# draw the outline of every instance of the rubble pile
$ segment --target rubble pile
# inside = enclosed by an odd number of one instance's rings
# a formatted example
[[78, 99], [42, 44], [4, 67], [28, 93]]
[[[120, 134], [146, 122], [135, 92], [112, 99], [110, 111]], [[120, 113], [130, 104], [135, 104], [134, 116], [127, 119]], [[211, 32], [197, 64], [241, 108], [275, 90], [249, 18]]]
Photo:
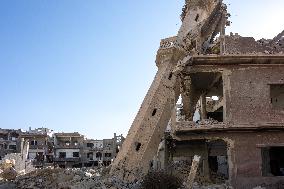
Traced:
[[14, 167], [15, 165], [15, 161], [14, 159], [12, 160], [7, 159], [3, 160], [0, 164], [0, 177], [2, 177], [4, 179], [8, 180], [12, 180], [16, 178], [17, 174], [17, 173]]
[[216, 184], [204, 186], [199, 185], [197, 182], [195, 182], [192, 189], [233, 189], [232, 187], [227, 184], [222, 184], [218, 185]]
[[284, 54], [284, 31], [282, 32], [272, 39], [261, 39], [256, 41], [253, 37], [243, 37], [236, 33], [236, 34], [231, 33], [230, 36], [226, 36], [226, 54], [234, 54], [232, 55], [241, 54]]
[[223, 182], [227, 179], [222, 175], [218, 174], [214, 172], [211, 172], [211, 181], [214, 183], [218, 184], [225, 183]]
[[[177, 161], [169, 165], [168, 170], [172, 174], [177, 176], [183, 180], [186, 180], [190, 172], [191, 168], [191, 162], [185, 160], [183, 161]], [[197, 174], [194, 180], [198, 183], [204, 185], [202, 184], [207, 184], [206, 179], [204, 177], [200, 176], [200, 172], [198, 169]]]
[[[229, 184], [225, 183], [226, 182], [224, 177], [221, 176], [213, 173], [211, 173], [211, 177], [210, 180], [206, 179], [200, 172], [200, 169], [198, 169], [197, 174], [194, 180], [195, 181], [193, 187], [193, 189], [228, 189], [230, 188]], [[179, 161], [174, 162], [168, 166], [168, 170], [166, 170], [172, 174], [177, 176], [183, 180], [187, 180], [186, 179], [188, 176], [191, 169], [191, 161], [181, 160]]]
[[191, 162], [185, 160], [183, 161], [177, 161], [172, 163], [168, 166], [168, 170], [173, 174], [178, 176], [180, 178], [184, 180], [187, 178], [191, 168]]
[[218, 121], [213, 119], [214, 118], [208, 118], [210, 119], [205, 119], [198, 122], [199, 125], [204, 125], [208, 126], [209, 125], [218, 124], [219, 122]]
[[86, 170], [88, 169], [71, 169], [51, 168], [44, 169], [38, 169], [28, 174], [17, 177], [15, 181], [17, 188], [54, 188], [67, 188], [71, 189], [86, 188], [92, 188], [96, 189], [103, 188], [103, 183], [101, 182], [100, 175], [97, 170], [92, 169]]
[[[131, 183], [122, 180], [115, 176], [110, 177], [106, 172], [106, 168], [98, 168], [94, 169], [86, 168], [71, 168], [65, 169], [48, 167], [50, 168], [38, 169], [24, 175], [19, 175], [15, 180], [11, 181], [0, 181], [0, 189], [56, 189], [111, 189], [141, 189], [141, 185], [142, 181], [138, 181]], [[185, 161], [173, 164], [171, 168], [172, 174], [177, 174], [181, 178], [186, 178], [190, 169], [190, 163]], [[203, 180], [204, 179], [197, 175], [196, 181], [194, 184], [193, 189], [229, 189], [229, 186], [225, 184], [217, 185], [210, 185]], [[186, 188], [185, 186], [181, 188]]]
[[17, 172], [19, 174], [23, 174], [28, 173], [35, 170], [34, 166], [33, 166], [31, 161], [29, 161], [25, 160], [24, 156], [20, 153], [10, 153], [12, 154], [7, 154], [0, 163], [4, 163], [6, 160], [6, 162], [13, 161], [13, 167]]
[[139, 189], [139, 183], [127, 183], [115, 177], [109, 177], [106, 171], [109, 168], [98, 168], [94, 169], [86, 168], [71, 168], [65, 169], [48, 167], [50, 168], [38, 169], [27, 174], [18, 176], [14, 181], [8, 180], [0, 182], [0, 189], [8, 188], [10, 189], [14, 188], [27, 189], [63, 189], [116, 189], [116, 188], [123, 189]]

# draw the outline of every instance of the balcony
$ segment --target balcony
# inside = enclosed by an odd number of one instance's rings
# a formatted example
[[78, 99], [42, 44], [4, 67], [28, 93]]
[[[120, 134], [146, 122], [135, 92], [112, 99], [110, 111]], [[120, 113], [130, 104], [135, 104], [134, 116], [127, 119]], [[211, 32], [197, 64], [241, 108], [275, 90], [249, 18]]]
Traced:
[[49, 147], [46, 145], [29, 145], [29, 148], [32, 149], [46, 149]]
[[54, 161], [57, 162], [66, 162], [64, 161], [69, 162], [77, 162], [81, 161], [81, 158], [79, 157], [77, 158], [74, 157], [70, 158], [54, 158]]
[[177, 45], [177, 38], [175, 35], [174, 37], [166, 38], [167, 39], [162, 39], [160, 43], [160, 49], [168, 49], [174, 47], [178, 46]]
[[87, 158], [87, 161], [95, 161], [95, 158]]
[[57, 149], [79, 149], [82, 147], [79, 145], [72, 145], [58, 144], [60, 145], [55, 145], [54, 148]]
[[110, 161], [114, 158], [111, 157], [103, 157], [103, 161]]
[[86, 150], [93, 151], [101, 151], [105, 148], [101, 147], [85, 147]]

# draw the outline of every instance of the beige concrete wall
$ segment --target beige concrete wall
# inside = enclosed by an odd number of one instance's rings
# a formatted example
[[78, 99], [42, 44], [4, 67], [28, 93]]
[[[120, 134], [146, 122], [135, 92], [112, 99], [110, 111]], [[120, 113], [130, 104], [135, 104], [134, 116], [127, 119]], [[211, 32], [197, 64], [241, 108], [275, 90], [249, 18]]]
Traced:
[[196, 65], [187, 69], [192, 73], [199, 72], [221, 72], [223, 80], [224, 106], [224, 122], [231, 123], [231, 125], [246, 124], [254, 124], [277, 123], [284, 123], [284, 109], [273, 108], [271, 101], [270, 90], [270, 84], [284, 84], [284, 64], [260, 65], [254, 65], [252, 60], [250, 65], [246, 61], [243, 65], [239, 64], [233, 65], [228, 63], [228, 65], [223, 64], [219, 65], [210, 65], [202, 66]]
[[229, 74], [225, 82], [229, 83], [229, 88], [227, 92], [226, 99], [226, 115], [230, 118], [227, 120], [237, 124], [244, 123], [264, 123], [268, 122], [275, 123], [284, 123], [284, 110], [273, 108], [272, 106], [270, 94], [270, 88], [269, 84], [284, 84], [284, 66], [268, 66], [254, 67], [252, 66], [248, 67], [238, 66], [240, 67], [231, 68], [230, 70], [231, 74]]

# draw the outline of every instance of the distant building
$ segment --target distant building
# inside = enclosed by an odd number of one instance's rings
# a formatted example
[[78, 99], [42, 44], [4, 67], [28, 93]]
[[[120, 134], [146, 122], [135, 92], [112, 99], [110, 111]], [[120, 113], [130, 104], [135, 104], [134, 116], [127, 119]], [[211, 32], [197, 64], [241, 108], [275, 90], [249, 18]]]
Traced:
[[6, 155], [11, 153], [15, 153], [20, 152], [21, 141], [19, 137], [21, 130], [4, 129], [0, 129], [0, 160]]
[[57, 164], [62, 168], [69, 167], [80, 167], [82, 166], [81, 157], [83, 146], [84, 136], [78, 133], [79, 132], [75, 132], [73, 133], [55, 133], [53, 137], [54, 141], [54, 156], [55, 154], [54, 163]]
[[84, 166], [98, 166], [99, 163], [103, 161], [102, 154], [103, 156], [103, 140], [86, 139], [85, 141], [84, 139], [84, 145], [83, 149], [84, 157]]
[[24, 132], [20, 134], [20, 137], [25, 140], [23, 141], [28, 141], [29, 143], [28, 155], [27, 159], [31, 160], [34, 164], [34, 165], [38, 167], [43, 166], [44, 163], [52, 163], [53, 156], [52, 151], [52, 145], [50, 149], [50, 145], [48, 143], [50, 142], [49, 139], [48, 135], [46, 133], [32, 132], [33, 133], [28, 132]]
[[84, 140], [84, 145], [83, 154], [84, 160], [83, 158], [84, 166], [88, 167], [89, 166], [96, 166], [100, 164], [105, 165], [110, 165], [112, 161], [116, 156], [125, 138], [121, 135], [117, 136], [114, 132], [114, 136], [112, 139], [108, 139], [98, 140], [88, 139]]
[[12, 153], [20, 153], [23, 149], [24, 142], [27, 142], [29, 146], [28, 150], [27, 159], [36, 167], [40, 167], [54, 165], [64, 168], [71, 167], [88, 167], [102, 165], [109, 165], [116, 156], [124, 140], [124, 136], [114, 134], [114, 138], [98, 140], [90, 139], [85, 139], [84, 136], [77, 132], [69, 133], [53, 133], [53, 131], [47, 128], [40, 128], [32, 130], [31, 127], [28, 131], [0, 129], [0, 159], [6, 155]]

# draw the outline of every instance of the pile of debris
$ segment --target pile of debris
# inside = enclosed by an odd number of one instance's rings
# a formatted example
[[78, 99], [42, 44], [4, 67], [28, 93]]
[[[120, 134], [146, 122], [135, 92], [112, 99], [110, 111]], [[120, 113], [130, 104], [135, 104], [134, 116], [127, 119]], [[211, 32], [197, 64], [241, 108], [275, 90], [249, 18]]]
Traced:
[[50, 168], [46, 168], [44, 169], [38, 169], [30, 173], [17, 177], [15, 181], [17, 188], [68, 188], [72, 189], [83, 188], [103, 188], [103, 183], [101, 182], [100, 175], [97, 170], [93, 169], [72, 169]]
[[14, 188], [29, 189], [40, 189], [38, 188], [51, 189], [57, 188], [60, 189], [102, 189], [114, 189], [118, 188], [123, 189], [138, 189], [139, 183], [127, 183], [115, 177], [109, 177], [108, 172], [109, 168], [98, 168], [94, 169], [88, 168], [70, 168], [66, 169], [49, 167], [42, 169], [36, 169], [36, 170], [26, 174], [17, 176], [15, 179], [8, 179], [0, 181], [0, 189], [5, 188], [10, 189]]
[[[23, 175], [19, 175], [13, 180], [2, 180], [0, 183], [0, 189], [14, 189], [18, 188], [25, 189], [37, 189], [41, 188], [48, 189], [55, 189], [53, 188], [62, 189], [124, 189], [141, 189], [141, 181], [137, 181], [133, 183], [129, 183], [122, 180], [116, 177], [110, 177], [108, 173], [109, 168], [98, 168], [94, 169], [88, 168], [70, 168], [66, 169], [49, 167], [42, 169], [37, 169], [29, 173]], [[176, 174], [184, 179], [185, 179], [189, 172], [190, 168], [190, 162], [186, 162], [182, 163], [173, 165], [172, 170], [172, 174]], [[196, 180], [199, 181], [194, 183], [193, 188], [196, 189], [229, 189], [228, 185], [224, 184], [220, 185], [214, 185], [202, 186], [201, 177], [197, 176]], [[181, 188], [186, 188], [185, 186]]]
[[272, 39], [261, 39], [256, 41], [253, 37], [243, 37], [236, 33], [236, 34], [231, 33], [230, 36], [226, 36], [226, 54], [234, 54], [232, 55], [241, 54], [284, 54], [284, 31], [282, 31], [282, 32]]
[[214, 118], [210, 118], [208, 119], [204, 119], [199, 121], [198, 124], [200, 126], [205, 125], [206, 126], [210, 125], [219, 124], [219, 122], [218, 121], [213, 119]]
[[0, 164], [0, 177], [4, 178], [2, 179], [10, 180], [14, 180], [16, 178], [17, 174], [17, 173], [14, 167], [15, 167], [15, 161], [14, 159], [10, 160], [8, 159], [3, 160]]
[[[58, 188], [59, 189], [101, 189], [140, 189], [142, 181], [136, 181], [132, 183], [127, 182], [122, 180], [117, 177], [109, 175], [109, 171], [110, 167], [86, 168], [69, 168], [65, 169], [59, 168], [49, 167], [41, 169], [35, 169], [34, 171], [21, 175], [16, 172], [14, 168], [15, 161], [11, 161], [5, 160], [6, 164], [2, 164], [2, 169], [5, 170], [12, 169], [14, 174], [9, 173], [11, 177], [5, 176], [7, 177], [1, 176], [5, 179], [0, 182], [0, 189], [11, 189], [15, 188], [28, 189], [37, 189], [41, 188], [48, 189]], [[186, 180], [187, 176], [188, 176], [191, 169], [191, 162], [185, 161], [179, 161], [172, 164], [166, 172], [178, 177], [183, 180]], [[225, 184], [215, 185], [211, 185], [205, 181], [198, 171], [192, 188], [197, 189], [229, 189], [229, 186]], [[182, 188], [187, 188], [185, 184]]]
[[35, 168], [32, 164], [31, 160], [27, 160], [21, 153], [10, 153], [12, 154], [7, 154], [0, 163], [3, 164], [7, 164], [7, 162], [11, 164], [12, 161], [13, 163], [13, 165], [10, 165], [16, 170], [17, 174], [23, 174], [28, 173], [35, 170]]
[[191, 166], [191, 162], [189, 161], [183, 160], [178, 161], [172, 162], [169, 166], [168, 164], [168, 169], [167, 171], [174, 175], [176, 175], [183, 180], [186, 180], [189, 174]]

